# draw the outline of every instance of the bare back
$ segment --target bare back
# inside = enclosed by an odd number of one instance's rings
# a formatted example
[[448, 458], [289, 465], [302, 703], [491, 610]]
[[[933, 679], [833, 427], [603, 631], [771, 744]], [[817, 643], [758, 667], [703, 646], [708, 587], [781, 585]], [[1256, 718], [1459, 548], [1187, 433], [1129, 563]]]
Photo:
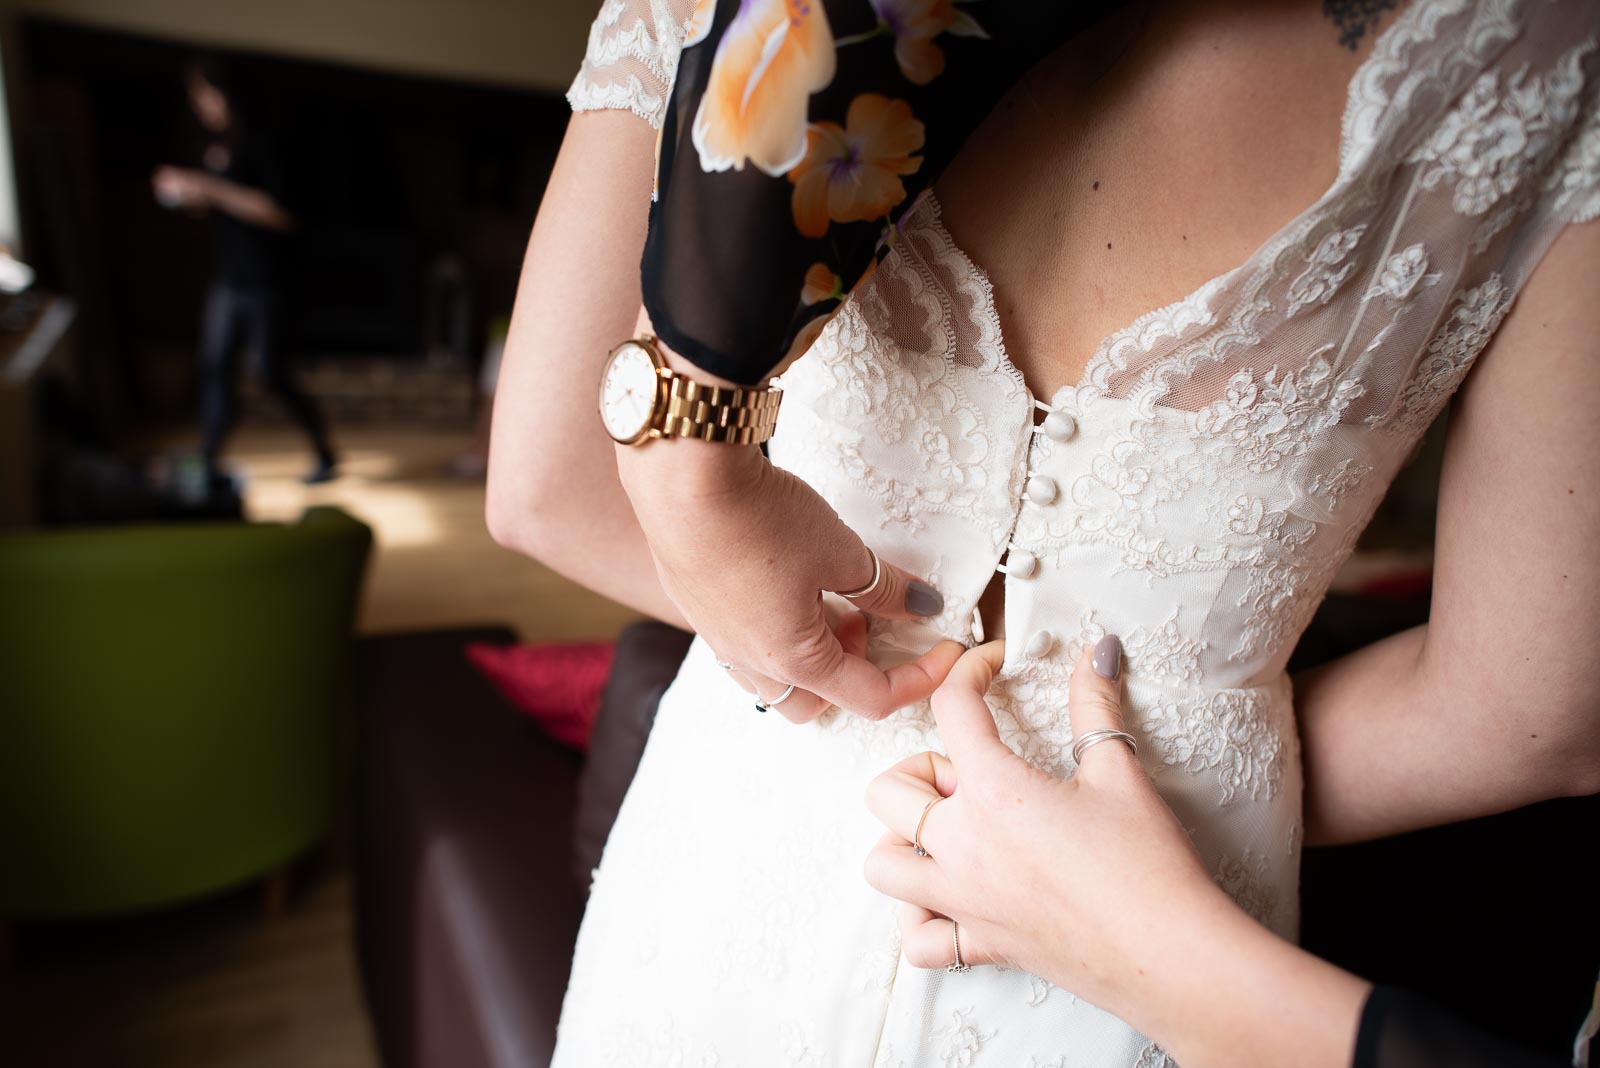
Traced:
[[1179, 299], [1207, 281], [1243, 263], [1271, 234], [1317, 199], [1336, 178], [1340, 123], [1349, 81], [1395, 12], [1367, 24], [1351, 49], [1340, 43], [1341, 29], [1323, 13], [1323, 4], [1186, 0], [1171, 4], [1136, 5], [1069, 42], [1023, 78], [972, 136], [936, 185], [948, 230], [992, 281], [1009, 352], [1037, 397], [1077, 381], [1100, 340], [1147, 312]]

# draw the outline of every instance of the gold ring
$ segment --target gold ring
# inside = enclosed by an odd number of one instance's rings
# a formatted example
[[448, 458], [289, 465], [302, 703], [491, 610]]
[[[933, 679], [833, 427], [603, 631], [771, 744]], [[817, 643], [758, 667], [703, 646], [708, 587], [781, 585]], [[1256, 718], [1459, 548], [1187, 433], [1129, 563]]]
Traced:
[[969, 973], [972, 967], [963, 960], [959, 937], [959, 924], [952, 919], [952, 934], [954, 945], [954, 961], [945, 969], [950, 973]]
[[925, 823], [932, 808], [938, 803], [946, 799], [941, 795], [928, 801], [922, 811], [915, 832], [913, 842], [915, 852], [918, 857], [926, 857], [930, 855], [922, 843], [921, 838]]

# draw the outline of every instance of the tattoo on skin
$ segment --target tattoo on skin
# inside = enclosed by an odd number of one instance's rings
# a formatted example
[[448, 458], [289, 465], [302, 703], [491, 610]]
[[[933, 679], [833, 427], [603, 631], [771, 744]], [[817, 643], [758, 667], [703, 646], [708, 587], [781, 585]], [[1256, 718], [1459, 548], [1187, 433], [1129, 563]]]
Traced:
[[1323, 0], [1323, 14], [1333, 22], [1339, 33], [1339, 44], [1351, 51], [1355, 51], [1360, 41], [1380, 20], [1382, 13], [1395, 7], [1397, 0]]

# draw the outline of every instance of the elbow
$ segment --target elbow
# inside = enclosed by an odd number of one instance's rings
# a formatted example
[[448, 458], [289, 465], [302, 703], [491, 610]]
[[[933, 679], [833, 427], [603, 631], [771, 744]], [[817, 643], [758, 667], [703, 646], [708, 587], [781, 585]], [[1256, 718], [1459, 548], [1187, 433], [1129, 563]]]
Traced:
[[543, 510], [539, 507], [537, 489], [526, 484], [519, 484], [509, 479], [495, 477], [493, 464], [491, 463], [485, 502], [485, 520], [487, 529], [492, 539], [503, 548], [536, 559], [541, 556], [538, 523]]

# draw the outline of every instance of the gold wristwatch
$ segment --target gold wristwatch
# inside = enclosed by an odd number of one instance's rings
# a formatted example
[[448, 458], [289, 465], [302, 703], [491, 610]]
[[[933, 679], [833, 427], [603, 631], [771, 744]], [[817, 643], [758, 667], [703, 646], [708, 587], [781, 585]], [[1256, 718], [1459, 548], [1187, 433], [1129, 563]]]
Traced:
[[668, 367], [654, 338], [643, 337], [624, 341], [609, 353], [600, 385], [599, 411], [607, 432], [620, 444], [642, 444], [654, 438], [683, 437], [736, 444], [758, 444], [772, 437], [783, 392], [777, 386], [761, 389], [720, 387], [700, 383]]

